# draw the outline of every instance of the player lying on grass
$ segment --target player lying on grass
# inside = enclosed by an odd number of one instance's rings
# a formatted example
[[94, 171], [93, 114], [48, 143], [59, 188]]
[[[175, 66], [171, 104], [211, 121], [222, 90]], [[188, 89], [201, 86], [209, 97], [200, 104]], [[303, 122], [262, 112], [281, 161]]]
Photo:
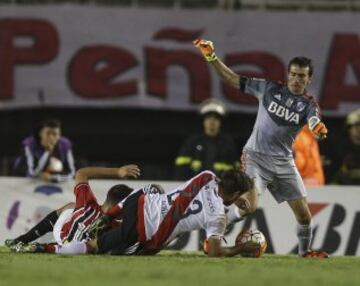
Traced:
[[[94, 167], [82, 168], [76, 172], [74, 192], [76, 199], [76, 203], [70, 203], [59, 209], [52, 212], [28, 232], [14, 239], [9, 239], [5, 241], [6, 245], [15, 251], [21, 251], [30, 242], [53, 230], [56, 242], [60, 245], [74, 240], [81, 241], [88, 239], [88, 229], [92, 222], [110, 210], [116, 205], [123, 200], [131, 193], [132, 189], [127, 186], [122, 184], [116, 185], [110, 188], [107, 194], [105, 202], [101, 205], [99, 205], [89, 185], [89, 180], [96, 178], [122, 178], [131, 177], [136, 178], [141, 174], [137, 165], [129, 165], [118, 168], [110, 168]], [[57, 250], [52, 244], [48, 244], [49, 250]]]
[[[54, 226], [45, 218], [43, 220], [44, 227], [41, 227], [42, 222], [41, 222], [26, 234], [19, 237], [23, 240], [16, 245], [9, 246], [10, 250], [21, 253], [46, 253], [71, 254], [67, 248], [62, 248], [63, 242], [60, 237], [60, 231], [63, 225], [73, 212], [73, 208], [64, 210]], [[129, 193], [127, 190], [124, 194], [125, 199], [121, 200], [118, 204], [113, 207], [101, 217], [92, 223], [88, 229], [85, 237], [89, 238], [109, 230], [110, 229], [119, 226], [122, 218], [121, 213], [125, 200]], [[250, 206], [246, 199], [239, 197], [235, 203], [229, 207], [225, 207], [226, 220], [227, 228], [242, 220], [242, 213]], [[34, 243], [28, 243], [38, 238], [38, 233], [42, 233], [42, 235], [53, 230], [54, 237], [57, 243], [47, 243], [41, 244], [36, 242]], [[153, 193], [164, 193], [164, 189], [158, 184], [150, 184], [145, 187], [144, 193], [150, 192]], [[239, 254], [244, 254], [247, 256], [253, 256], [256, 254], [260, 255], [263, 253], [263, 249], [258, 250], [255, 248], [253, 252], [249, 253], [248, 249]], [[27, 242], [23, 237], [28, 237], [32, 235], [32, 232], [37, 232], [34, 235], [34, 239]], [[208, 245], [207, 240], [205, 245]], [[134, 190], [130, 189], [128, 190], [132, 191]]]
[[312, 60], [305, 57], [294, 57], [288, 64], [288, 72], [287, 83], [283, 84], [264, 79], [251, 78], [237, 74], [230, 69], [216, 56], [213, 42], [201, 39], [194, 41], [195, 47], [199, 49], [205, 58], [212, 66], [226, 84], [243, 92], [255, 96], [259, 102], [257, 118], [251, 135], [245, 146], [241, 160], [245, 172], [254, 180], [255, 188], [246, 195], [251, 205], [250, 212], [256, 211], [258, 203], [258, 195], [268, 189], [277, 201], [279, 203], [286, 201], [292, 209], [298, 223], [297, 233], [299, 241], [299, 255], [305, 257], [328, 257], [327, 252], [310, 250], [312, 236], [311, 215], [306, 198], [307, 194], [301, 177], [295, 165], [293, 157], [292, 146], [295, 138], [304, 125], [308, 124], [309, 128], [314, 135], [320, 139], [326, 138], [328, 131], [325, 125], [321, 120], [320, 111], [315, 99], [307, 93], [306, 88], [312, 82], [313, 69]]
[[259, 251], [259, 244], [236, 245], [232, 247], [224, 247], [220, 245], [225, 232], [226, 220], [225, 207], [229, 206], [238, 200], [240, 196], [253, 188], [253, 181], [245, 174], [238, 171], [225, 171], [218, 178], [211, 171], [204, 171], [174, 190], [164, 194], [148, 192], [145, 188], [136, 190], [125, 200], [122, 210], [122, 224], [92, 240], [85, 242], [73, 241], [61, 247], [61, 252], [74, 254], [87, 253], [122, 255], [146, 255], [155, 254], [165, 247], [180, 234], [186, 232], [198, 229], [204, 229], [209, 243], [208, 256], [232, 256], [249, 252]]

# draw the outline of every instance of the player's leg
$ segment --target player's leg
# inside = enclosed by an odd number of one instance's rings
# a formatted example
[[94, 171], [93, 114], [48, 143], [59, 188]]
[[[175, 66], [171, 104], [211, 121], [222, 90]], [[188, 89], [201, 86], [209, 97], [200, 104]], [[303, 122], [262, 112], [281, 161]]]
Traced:
[[271, 173], [267, 170], [266, 166], [267, 164], [263, 160], [257, 153], [247, 151], [242, 153], [241, 160], [241, 168], [250, 178], [254, 180], [254, 188], [253, 190], [242, 195], [240, 200], [234, 204], [239, 207], [239, 212], [241, 217], [238, 221], [242, 219], [248, 215], [256, 211], [257, 207], [258, 207], [259, 197], [267, 188], [267, 184], [268, 185], [272, 178]]
[[297, 230], [297, 234], [299, 241], [299, 247], [298, 252], [300, 256], [307, 252], [310, 246], [312, 236], [311, 219], [311, 214], [306, 199], [307, 193], [303, 182], [293, 160], [289, 159], [290, 160], [274, 160], [274, 169], [276, 169], [276, 176], [269, 189], [276, 201], [280, 203], [287, 201], [293, 212], [298, 223]]
[[306, 198], [296, 200], [288, 201], [288, 203], [293, 211], [298, 222], [297, 233], [299, 241], [299, 249], [298, 254], [304, 257], [329, 258], [329, 256], [326, 252], [319, 250], [312, 250], [310, 249], [312, 238], [312, 230], [311, 221], [312, 217], [310, 212]]
[[298, 249], [299, 256], [305, 254], [310, 248], [312, 238], [311, 215], [306, 199], [307, 198], [302, 198], [294, 200], [287, 201], [292, 210], [298, 223], [297, 230], [297, 234], [299, 241], [299, 251]]
[[37, 224], [27, 232], [25, 234], [21, 235], [14, 239], [9, 239], [5, 240], [5, 245], [9, 247], [10, 247], [20, 242], [25, 244], [33, 241], [53, 230], [53, 228], [60, 214], [65, 210], [69, 208], [74, 207], [74, 203], [68, 203], [60, 208], [51, 212]]
[[282, 160], [273, 162], [277, 172], [276, 177], [270, 187], [268, 188], [278, 203], [287, 201], [294, 214], [298, 224], [297, 227], [297, 234], [299, 242], [299, 247], [298, 252], [300, 256], [303, 256], [310, 252], [315, 254], [311, 256], [322, 257], [327, 257], [326, 252], [316, 251], [309, 251], [312, 238], [311, 213], [309, 209], [306, 197], [307, 195], [304, 183], [294, 163], [293, 159], [289, 159], [288, 162]]
[[66, 209], [63, 209], [61, 213], [56, 221], [55, 225], [53, 227], [53, 235], [54, 239], [57, 244], [62, 245], [63, 243], [61, 236], [63, 225], [71, 218], [73, 214], [74, 208], [70, 208]]
[[66, 244], [59, 246], [56, 247], [54, 253], [59, 254], [71, 255], [78, 254], [84, 254], [89, 253], [88, 250], [87, 243], [85, 242], [75, 241], [75, 240]]
[[70, 255], [91, 253], [89, 251], [88, 253], [87, 243], [85, 242], [76, 241], [72, 241], [69, 243], [61, 245], [55, 244], [43, 244], [35, 243], [25, 244], [19, 247], [17, 251], [14, 252], [25, 253], [42, 253], [63, 254]]

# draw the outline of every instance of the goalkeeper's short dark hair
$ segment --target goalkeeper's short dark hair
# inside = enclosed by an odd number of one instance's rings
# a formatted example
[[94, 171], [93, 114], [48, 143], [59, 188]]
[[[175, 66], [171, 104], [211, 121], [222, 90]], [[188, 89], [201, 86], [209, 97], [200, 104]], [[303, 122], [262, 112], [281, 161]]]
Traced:
[[252, 179], [246, 174], [243, 172], [239, 170], [230, 170], [228, 171], [224, 171], [220, 173], [219, 173], [218, 177], [219, 181], [219, 185], [223, 187], [225, 193], [232, 193], [239, 192], [243, 194], [253, 189], [254, 187], [254, 183]]
[[290, 71], [291, 64], [292, 65], [297, 65], [302, 68], [309, 67], [309, 71], [308, 74], [310, 78], [312, 76], [314, 71], [314, 67], [313, 64], [312, 59], [306, 57], [298, 56], [299, 57], [295, 57], [289, 61], [288, 66], [288, 71]]
[[118, 203], [127, 197], [133, 190], [133, 189], [128, 186], [124, 184], [119, 184], [112, 186], [107, 193], [106, 202], [113, 204], [117, 204]]

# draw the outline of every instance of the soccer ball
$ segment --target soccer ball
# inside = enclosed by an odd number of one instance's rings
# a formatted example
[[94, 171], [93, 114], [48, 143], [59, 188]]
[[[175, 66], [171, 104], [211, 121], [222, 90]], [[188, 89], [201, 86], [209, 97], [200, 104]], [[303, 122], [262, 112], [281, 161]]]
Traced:
[[48, 168], [47, 166], [47, 171], [50, 173], [59, 173], [63, 171], [63, 165], [61, 161], [55, 157], [51, 157], [49, 161]]
[[246, 245], [253, 245], [254, 243], [259, 245], [259, 249], [249, 251], [247, 250], [240, 254], [245, 257], [259, 257], [264, 253], [265, 253], [267, 246], [267, 242], [262, 232], [258, 230], [242, 230], [237, 236], [235, 241], [236, 245], [242, 245], [246, 250]]

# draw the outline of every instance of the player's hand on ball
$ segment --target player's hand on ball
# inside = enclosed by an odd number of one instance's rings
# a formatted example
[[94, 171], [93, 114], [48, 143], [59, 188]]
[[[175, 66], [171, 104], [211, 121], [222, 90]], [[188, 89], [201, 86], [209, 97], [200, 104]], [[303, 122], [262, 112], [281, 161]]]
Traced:
[[261, 244], [257, 242], [252, 241], [248, 241], [248, 242], [236, 245], [239, 247], [240, 251], [240, 255], [246, 257], [258, 257], [260, 256], [261, 248]]
[[217, 60], [217, 57], [215, 53], [213, 42], [211, 41], [206, 40], [202, 39], [197, 39], [193, 41], [194, 46], [199, 49], [199, 50], [208, 62], [211, 62]]
[[118, 175], [120, 178], [131, 177], [136, 178], [140, 176], [140, 170], [138, 166], [136, 165], [125, 165], [127, 166], [120, 167], [118, 170]]

